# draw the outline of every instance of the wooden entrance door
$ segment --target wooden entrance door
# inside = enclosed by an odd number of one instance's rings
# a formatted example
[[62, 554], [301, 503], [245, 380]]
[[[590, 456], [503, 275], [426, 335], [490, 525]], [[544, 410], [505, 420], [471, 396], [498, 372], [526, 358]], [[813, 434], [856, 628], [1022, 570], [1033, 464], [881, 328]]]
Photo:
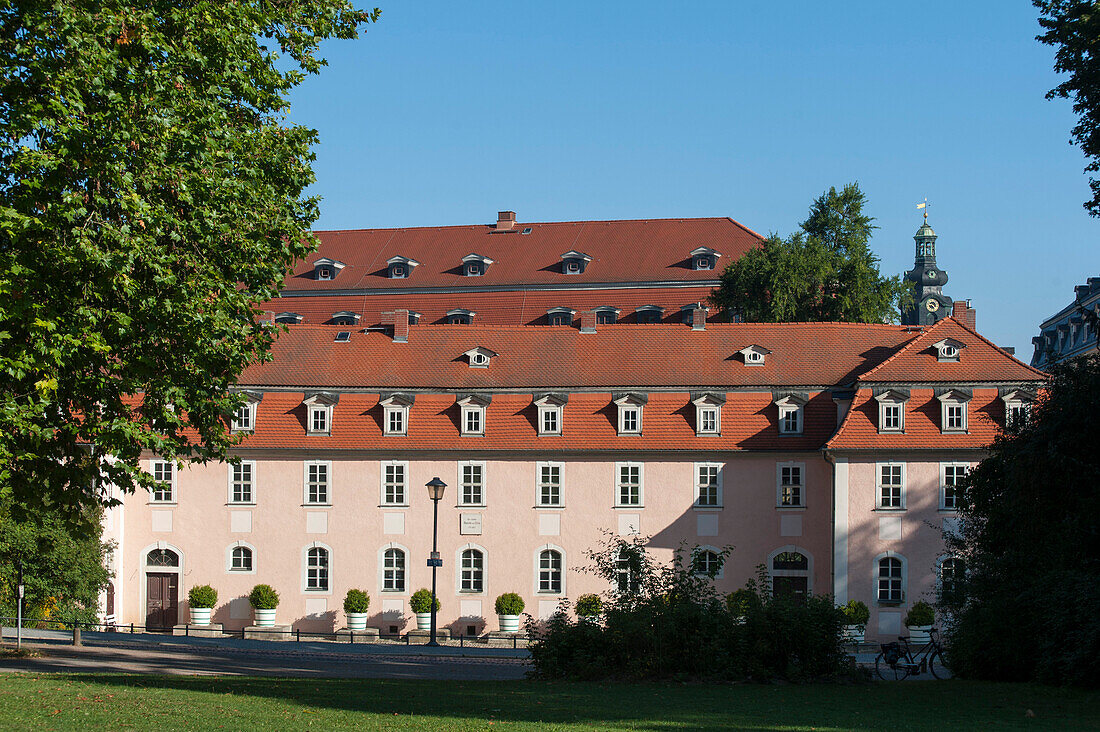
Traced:
[[797, 576], [777, 576], [773, 578], [773, 592], [776, 597], [789, 597], [800, 603], [804, 602], [808, 594], [808, 578]]
[[178, 623], [178, 592], [179, 576], [174, 573], [147, 573], [147, 614], [146, 623], [147, 629], [170, 629]]

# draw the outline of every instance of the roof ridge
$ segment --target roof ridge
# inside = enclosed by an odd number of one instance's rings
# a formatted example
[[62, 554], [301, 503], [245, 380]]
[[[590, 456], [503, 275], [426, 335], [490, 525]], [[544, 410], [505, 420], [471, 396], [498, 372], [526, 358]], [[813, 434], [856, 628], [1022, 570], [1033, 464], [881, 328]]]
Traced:
[[[727, 221], [763, 240], [762, 236], [729, 216], [707, 216], [705, 217], [656, 217], [625, 219], [609, 219], [525, 222], [517, 221], [514, 228], [519, 229], [524, 226], [543, 226], [589, 224], [638, 223], [680, 221]], [[395, 231], [416, 231], [446, 229], [481, 229], [492, 230], [493, 223], [474, 223], [431, 226], [388, 227], [348, 229], [325, 229], [311, 230], [312, 234], [339, 233], [353, 233]]]
[[898, 358], [912, 347], [925, 335], [929, 334], [950, 318], [946, 318], [935, 323], [930, 327], [926, 329], [922, 326], [920, 331], [907, 343], [901, 347], [891, 356], [857, 378], [857, 381], [863, 381], [880, 369], [884, 369], [886, 365]]
[[1025, 363], [1015, 357], [1015, 355], [1007, 353], [1004, 349], [994, 343], [964, 323], [951, 316], [948, 319], [952, 320], [967, 332], [972, 334], [1004, 356], [1009, 359], [1016, 362], [1045, 379], [1050, 378], [1048, 374]]

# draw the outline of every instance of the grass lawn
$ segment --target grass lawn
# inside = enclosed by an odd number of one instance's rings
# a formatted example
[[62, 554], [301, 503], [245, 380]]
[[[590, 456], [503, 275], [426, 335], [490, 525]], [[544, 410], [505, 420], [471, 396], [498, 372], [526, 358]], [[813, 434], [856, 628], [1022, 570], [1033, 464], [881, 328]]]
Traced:
[[1100, 693], [1025, 685], [955, 681], [880, 683], [857, 686], [720, 686], [665, 684], [599, 684], [518, 682], [449, 682], [377, 680], [318, 680], [223, 677], [77, 676], [13, 674], [0, 676], [0, 729], [289, 729], [484, 730], [490, 728], [579, 730], [584, 729], [700, 730], [719, 729], [791, 730], [879, 729], [883, 730], [1032, 729], [1100, 729]]

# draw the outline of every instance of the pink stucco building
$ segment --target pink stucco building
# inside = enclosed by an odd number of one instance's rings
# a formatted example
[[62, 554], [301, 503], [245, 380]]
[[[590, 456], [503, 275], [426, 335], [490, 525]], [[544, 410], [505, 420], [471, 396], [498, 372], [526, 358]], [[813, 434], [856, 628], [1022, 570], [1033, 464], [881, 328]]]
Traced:
[[[718, 323], [701, 304], [722, 251], [705, 232], [730, 232], [743, 245], [747, 230], [723, 220], [693, 220], [689, 227], [606, 222], [557, 226], [540, 245], [537, 225], [517, 224], [503, 215], [484, 230], [474, 258], [434, 261], [449, 233], [366, 237], [378, 247], [362, 252], [341, 232], [339, 253], [324, 249], [300, 270], [323, 275], [269, 307], [293, 325], [277, 339], [273, 362], [253, 367], [240, 380], [249, 404], [233, 420], [241, 463], [173, 466], [149, 455], [146, 467], [164, 483], [162, 491], [128, 497], [107, 515], [108, 536], [116, 541], [112, 609], [118, 623], [170, 624], [185, 621], [187, 588], [208, 582], [220, 591], [214, 620], [234, 629], [253, 623], [245, 594], [260, 581], [280, 591], [279, 621], [310, 631], [343, 627], [342, 598], [349, 587], [365, 589], [372, 598], [370, 624], [386, 632], [407, 630], [411, 592], [429, 585], [433, 506], [423, 485], [436, 475], [449, 485], [440, 507], [440, 623], [463, 635], [497, 628], [492, 602], [501, 592], [519, 592], [533, 616], [548, 616], [563, 598], [607, 589], [583, 567], [605, 534], [648, 537], [659, 558], [684, 545], [705, 564], [726, 545], [734, 548], [716, 583], [725, 592], [740, 586], [764, 563], [778, 592], [834, 593], [838, 602], [859, 598], [873, 609], [868, 635], [897, 635], [906, 606], [933, 594], [942, 574], [955, 570], [936, 527], [953, 527], [953, 484], [1011, 417], [1031, 401], [1043, 376], [976, 334], [965, 309], [926, 327], [824, 323], [780, 324]], [[535, 326], [513, 312], [517, 292], [554, 303], [557, 318]], [[503, 282], [480, 279], [510, 255], [526, 262]], [[696, 303], [639, 305], [633, 317], [623, 317], [621, 303], [676, 297], [683, 292]], [[439, 318], [415, 317], [405, 303], [418, 297], [434, 302]], [[302, 313], [324, 313], [327, 300], [340, 306], [328, 323], [311, 324]], [[597, 237], [575, 247], [584, 228], [604, 232], [614, 246]], [[356, 251], [367, 261], [353, 279], [348, 258]], [[478, 319], [491, 306], [504, 312], [493, 325]], [[634, 268], [626, 240], [646, 252]], [[584, 294], [584, 310], [563, 299]]]

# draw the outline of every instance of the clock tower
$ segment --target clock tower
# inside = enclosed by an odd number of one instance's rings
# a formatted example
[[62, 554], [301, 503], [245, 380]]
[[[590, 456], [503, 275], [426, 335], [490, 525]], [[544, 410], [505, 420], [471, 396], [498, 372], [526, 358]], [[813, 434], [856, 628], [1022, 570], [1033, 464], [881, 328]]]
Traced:
[[927, 213], [924, 222], [914, 236], [916, 247], [915, 267], [905, 275], [905, 281], [911, 285], [913, 296], [913, 304], [902, 311], [901, 322], [905, 325], [930, 325], [952, 314], [952, 301], [942, 293], [942, 288], [948, 279], [947, 273], [936, 265], [935, 244], [937, 237], [933, 229], [927, 222]]

